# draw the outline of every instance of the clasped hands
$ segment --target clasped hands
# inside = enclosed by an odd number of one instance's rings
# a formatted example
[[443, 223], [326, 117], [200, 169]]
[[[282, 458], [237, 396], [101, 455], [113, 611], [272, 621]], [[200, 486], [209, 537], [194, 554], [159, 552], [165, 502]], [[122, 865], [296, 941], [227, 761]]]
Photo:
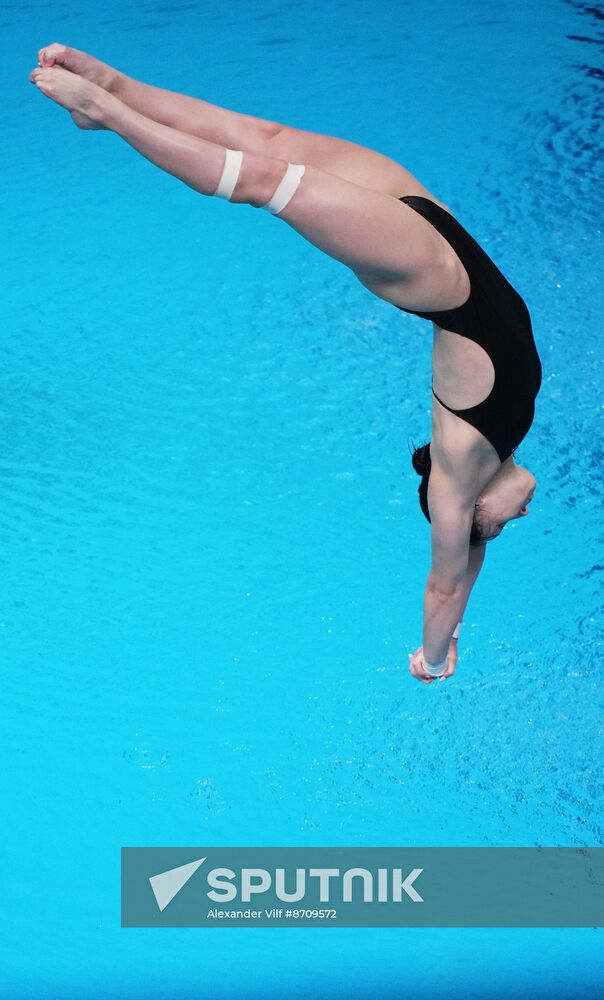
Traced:
[[458, 658], [457, 644], [457, 639], [452, 637], [447, 654], [447, 662], [446, 667], [442, 675], [438, 677], [432, 676], [426, 672], [423, 662], [423, 646], [421, 646], [413, 653], [409, 653], [409, 669], [411, 674], [424, 684], [429, 684], [435, 681], [442, 681], [454, 674]]

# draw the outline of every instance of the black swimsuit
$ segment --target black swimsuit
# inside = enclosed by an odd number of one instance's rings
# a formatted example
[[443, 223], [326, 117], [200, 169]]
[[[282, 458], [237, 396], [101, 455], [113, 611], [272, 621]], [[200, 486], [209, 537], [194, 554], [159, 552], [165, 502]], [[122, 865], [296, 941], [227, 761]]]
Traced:
[[455, 309], [427, 312], [398, 308], [432, 321], [445, 330], [453, 331], [475, 342], [487, 352], [494, 366], [495, 380], [490, 394], [478, 405], [454, 410], [433, 394], [443, 406], [476, 428], [495, 448], [502, 463], [511, 454], [526, 435], [534, 419], [534, 401], [540, 389], [542, 377], [541, 361], [534, 340], [529, 311], [524, 301], [480, 246], [451, 214], [431, 200], [420, 196], [404, 196], [399, 199], [423, 216], [450, 244], [466, 269], [470, 282], [470, 296], [463, 305]]

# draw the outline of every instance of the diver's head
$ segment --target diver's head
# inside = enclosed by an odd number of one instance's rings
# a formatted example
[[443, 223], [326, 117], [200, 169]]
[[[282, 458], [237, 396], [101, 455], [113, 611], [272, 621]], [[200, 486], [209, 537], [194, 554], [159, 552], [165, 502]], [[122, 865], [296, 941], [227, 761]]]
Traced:
[[508, 521], [525, 517], [530, 513], [528, 507], [536, 488], [536, 479], [527, 469], [509, 460], [505, 460], [477, 498], [473, 522], [473, 530], [477, 530], [480, 544], [491, 540], [499, 535]]
[[[527, 516], [529, 512], [528, 507], [536, 488], [536, 479], [528, 470], [507, 459], [487, 484], [476, 499], [474, 516], [469, 541], [470, 546], [482, 545], [498, 537], [506, 523], [510, 520]], [[414, 449], [412, 456], [412, 466], [422, 478], [418, 490], [420, 507], [425, 517], [430, 521], [427, 494], [431, 465], [430, 442]]]

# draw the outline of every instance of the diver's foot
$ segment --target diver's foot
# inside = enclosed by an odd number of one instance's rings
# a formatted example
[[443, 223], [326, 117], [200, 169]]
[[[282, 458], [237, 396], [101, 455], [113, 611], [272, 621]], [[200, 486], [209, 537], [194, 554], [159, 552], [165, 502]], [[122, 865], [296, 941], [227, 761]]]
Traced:
[[38, 62], [41, 67], [50, 67], [56, 65], [60, 65], [71, 72], [80, 76], [102, 88], [111, 92], [121, 74], [109, 65], [80, 50], [55, 42], [38, 50]]
[[82, 129], [102, 129], [107, 127], [104, 122], [105, 111], [107, 103], [116, 99], [107, 95], [103, 89], [73, 72], [68, 71], [57, 63], [47, 68], [36, 67], [30, 75], [30, 81], [35, 84], [42, 93], [70, 112], [75, 123]]

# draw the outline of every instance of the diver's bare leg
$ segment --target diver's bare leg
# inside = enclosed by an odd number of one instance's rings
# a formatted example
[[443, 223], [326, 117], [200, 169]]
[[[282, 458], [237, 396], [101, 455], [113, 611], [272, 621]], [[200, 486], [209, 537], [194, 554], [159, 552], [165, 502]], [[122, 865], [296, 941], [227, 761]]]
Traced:
[[285, 124], [229, 110], [197, 98], [150, 85], [134, 79], [82, 51], [56, 43], [39, 50], [39, 63], [45, 67], [57, 63], [101, 86], [131, 108], [149, 119], [222, 146], [280, 158], [290, 162], [309, 164], [359, 185], [397, 198], [404, 194], [414, 194], [438, 200], [407, 170], [394, 160], [378, 152], [345, 139], [299, 129]]
[[[296, 191], [279, 214], [280, 218], [321, 250], [348, 266], [362, 282], [383, 287], [405, 287], [419, 275], [427, 273], [437, 292], [445, 280], [451, 280], [451, 269], [439, 238], [416, 212], [385, 194], [361, 186], [309, 164], [305, 164], [305, 172]], [[59, 66], [33, 69], [30, 79], [42, 93], [69, 111], [80, 128], [99, 128], [113, 131], [151, 162], [202, 194], [213, 195], [222, 175], [226, 155], [225, 147], [174, 129], [146, 118], [97, 85]], [[270, 200], [287, 170], [287, 162], [280, 157], [246, 152], [238, 180], [231, 197], [232, 201], [260, 207]]]
[[193, 97], [158, 88], [120, 74], [112, 91], [120, 100], [147, 117], [176, 129], [233, 149], [242, 149], [262, 155], [273, 155], [294, 163], [310, 164], [360, 185], [399, 197], [403, 194], [420, 194], [431, 197], [429, 192], [401, 165], [385, 155], [345, 139], [304, 130], [279, 122], [239, 113]]

